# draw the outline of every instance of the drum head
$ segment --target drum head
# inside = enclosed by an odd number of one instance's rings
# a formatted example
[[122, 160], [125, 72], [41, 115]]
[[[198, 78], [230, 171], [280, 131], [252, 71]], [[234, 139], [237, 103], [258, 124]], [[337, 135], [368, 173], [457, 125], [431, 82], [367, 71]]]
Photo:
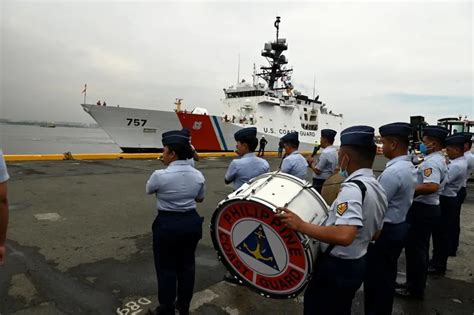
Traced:
[[321, 194], [321, 195], [328, 205], [330, 206], [337, 197], [338, 194], [342, 183], [345, 179], [343, 176], [339, 175], [339, 173], [336, 173], [331, 176], [327, 178], [322, 187]]
[[269, 206], [252, 200], [240, 200], [236, 199], [221, 203], [213, 216], [211, 224], [211, 236], [219, 258], [232, 275], [263, 296], [275, 298], [292, 298], [297, 296], [305, 287], [312, 269], [313, 258], [309, 248], [303, 245], [302, 236], [298, 233], [284, 226]]

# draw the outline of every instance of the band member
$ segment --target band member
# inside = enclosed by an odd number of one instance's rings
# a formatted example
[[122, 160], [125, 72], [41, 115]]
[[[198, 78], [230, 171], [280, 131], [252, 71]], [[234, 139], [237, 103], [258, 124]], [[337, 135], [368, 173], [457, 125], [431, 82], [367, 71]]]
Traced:
[[258, 130], [254, 127], [249, 127], [237, 131], [234, 135], [236, 142], [236, 152], [240, 158], [238, 159], [234, 159], [230, 164], [225, 176], [225, 184], [233, 183], [234, 190], [236, 190], [245, 183], [251, 179], [269, 171], [269, 165], [267, 161], [261, 158], [255, 156], [255, 150], [258, 144], [258, 140], [256, 136]]
[[191, 150], [188, 137], [184, 135], [181, 130], [162, 133], [162, 140], [164, 147], [162, 159], [167, 168], [155, 171], [150, 177], [146, 185], [146, 193], [155, 194], [157, 199], [157, 215], [152, 227], [154, 260], [158, 283], [158, 298], [160, 305], [150, 314], [175, 314], [175, 306], [181, 314], [188, 314], [193, 292], [195, 276], [195, 251], [198, 243], [202, 236], [202, 224], [203, 220], [196, 211], [196, 202], [202, 202], [205, 195], [205, 179], [201, 173], [190, 165], [186, 160], [190, 155]]
[[464, 154], [464, 134], [455, 134], [446, 138], [445, 142], [446, 148], [446, 152], [450, 160], [448, 166], [448, 180], [440, 196], [440, 203], [441, 215], [433, 230], [433, 253], [428, 270], [428, 274], [437, 275], [444, 275], [446, 271], [448, 257], [453, 241], [452, 239], [455, 235], [457, 216], [460, 212], [461, 203], [458, 197], [460, 191], [465, 181], [467, 173], [467, 163]]
[[285, 152], [285, 157], [282, 162], [281, 169], [282, 172], [290, 174], [304, 180], [306, 179], [307, 171], [307, 164], [306, 160], [298, 151], [299, 143], [298, 134], [297, 132], [293, 132], [285, 135], [280, 140], [283, 144]]
[[290, 210], [285, 208], [278, 208], [282, 222], [291, 228], [307, 235], [322, 242], [321, 247], [322, 252], [317, 258], [315, 270], [306, 290], [304, 298], [304, 314], [350, 314], [352, 301], [356, 292], [362, 284], [366, 268], [366, 254], [368, 244], [382, 227], [384, 213], [387, 207], [387, 202], [384, 191], [373, 175], [372, 166], [376, 153], [376, 146], [374, 142], [374, 128], [366, 126], [355, 126], [345, 129], [341, 134], [341, 147], [339, 151], [339, 159], [340, 173], [346, 178], [336, 199], [329, 209], [328, 217], [323, 226], [314, 225], [303, 221], [300, 217]]
[[373, 244], [369, 244], [367, 258], [367, 273], [364, 282], [364, 306], [366, 314], [391, 314], [392, 310], [397, 272], [397, 262], [403, 248], [408, 230], [408, 225], [405, 221], [407, 213], [413, 201], [416, 183], [416, 170], [411, 161], [411, 156], [407, 155], [409, 136], [412, 132], [412, 126], [408, 123], [399, 122], [385, 125], [379, 128], [379, 132], [382, 138], [384, 156], [389, 159], [384, 170], [378, 179], [386, 194], [388, 206], [384, 219], [383, 228], [379, 237]]
[[333, 146], [335, 135], [336, 137], [337, 132], [331, 129], [322, 129], [321, 132], [321, 145], [320, 145], [323, 149], [318, 160], [310, 159], [308, 163], [314, 173], [313, 176], [313, 187], [321, 194], [322, 187], [325, 180], [333, 174], [336, 168], [338, 161], [338, 157], [337, 150], [335, 146]]
[[440, 126], [425, 126], [423, 132], [423, 142], [420, 146], [420, 150], [425, 156], [424, 161], [418, 166], [417, 175], [417, 185], [415, 189], [415, 199], [407, 214], [407, 221], [409, 228], [405, 249], [406, 261], [406, 284], [398, 284], [395, 293], [402, 297], [409, 297], [417, 299], [423, 299], [426, 282], [426, 278], [429, 260], [429, 246], [432, 230], [441, 213], [439, 202], [439, 195], [442, 192], [447, 181], [447, 167], [445, 158], [442, 152], [443, 144], [444, 140], [449, 132], [449, 130]]
[[454, 236], [450, 239], [452, 239], [452, 244], [450, 247], [450, 256], [455, 257], [458, 249], [460, 232], [460, 213], [462, 205], [465, 201], [466, 195], [467, 182], [471, 175], [474, 170], [474, 155], [471, 151], [472, 145], [472, 141], [473, 133], [466, 132], [462, 134], [465, 136], [464, 147], [464, 155], [466, 159], [467, 165], [467, 172], [465, 181], [461, 189], [458, 194], [458, 198], [460, 202], [461, 206], [459, 209], [459, 213], [456, 214], [456, 219], [454, 231]]

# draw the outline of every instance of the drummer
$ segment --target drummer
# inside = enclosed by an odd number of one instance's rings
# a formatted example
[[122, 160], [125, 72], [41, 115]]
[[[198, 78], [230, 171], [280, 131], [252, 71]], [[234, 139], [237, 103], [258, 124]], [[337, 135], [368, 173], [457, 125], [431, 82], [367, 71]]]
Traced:
[[338, 160], [338, 155], [336, 147], [333, 145], [335, 137], [337, 133], [335, 130], [329, 129], [322, 129], [321, 132], [321, 147], [323, 149], [320, 155], [319, 160], [315, 161], [309, 158], [308, 163], [314, 173], [313, 176], [313, 186], [320, 194], [321, 192], [324, 181], [333, 174], [336, 168]]
[[258, 144], [257, 133], [257, 129], [254, 127], [248, 127], [237, 131], [234, 135], [236, 142], [236, 152], [240, 158], [239, 159], [235, 159], [231, 162], [225, 175], [225, 183], [228, 184], [233, 183], [234, 190], [236, 190], [245, 183], [251, 179], [269, 171], [269, 163], [263, 159], [255, 156], [255, 150]]
[[157, 199], [157, 215], [152, 227], [154, 260], [158, 283], [158, 298], [160, 305], [149, 314], [175, 314], [175, 306], [181, 314], [188, 314], [193, 292], [195, 276], [195, 251], [198, 243], [202, 236], [202, 224], [203, 220], [196, 211], [196, 202], [202, 202], [205, 194], [205, 180], [201, 172], [190, 166], [186, 160], [190, 155], [189, 139], [180, 129], [163, 133], [162, 138], [164, 149], [162, 159], [167, 168], [155, 171], [150, 177], [146, 184], [146, 193], [155, 194]]
[[362, 284], [366, 268], [366, 254], [368, 244], [382, 227], [383, 217], [387, 207], [387, 202], [384, 191], [373, 175], [372, 166], [376, 153], [376, 146], [374, 142], [374, 128], [367, 126], [352, 126], [341, 132], [341, 147], [339, 151], [340, 174], [346, 178], [336, 199], [329, 209], [328, 217], [323, 226], [314, 225], [304, 221], [289, 209], [279, 208], [282, 222], [291, 228], [323, 242], [321, 246], [322, 253], [318, 255], [315, 270], [306, 290], [304, 300], [304, 314], [350, 314], [352, 301], [356, 292]]
[[291, 132], [282, 137], [280, 140], [283, 144], [285, 152], [285, 157], [282, 162], [281, 171], [288, 174], [293, 175], [301, 179], [306, 180], [307, 170], [307, 162], [305, 158], [298, 152], [299, 144], [298, 132]]
[[374, 244], [369, 244], [367, 258], [367, 272], [364, 284], [364, 301], [365, 314], [391, 314], [392, 310], [397, 272], [397, 262], [403, 248], [408, 230], [408, 225], [405, 221], [408, 210], [411, 206], [413, 201], [417, 178], [416, 169], [411, 161], [411, 157], [408, 153], [409, 136], [412, 132], [412, 127], [409, 123], [398, 122], [380, 126], [379, 131], [382, 138], [384, 156], [389, 159], [385, 169], [378, 179], [385, 191], [388, 202], [388, 207], [384, 219], [384, 225], [380, 236]]

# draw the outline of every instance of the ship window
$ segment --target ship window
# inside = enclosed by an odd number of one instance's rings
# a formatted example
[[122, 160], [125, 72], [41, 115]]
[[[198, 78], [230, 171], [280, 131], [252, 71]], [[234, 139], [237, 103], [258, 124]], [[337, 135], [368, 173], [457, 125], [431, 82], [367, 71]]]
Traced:
[[297, 104], [301, 104], [301, 100], [300, 102], [298, 99]]
[[311, 115], [310, 117], [310, 121], [316, 121], [316, 115]]
[[304, 111], [307, 111], [307, 108], [304, 108]]
[[306, 113], [304, 115], [304, 120], [308, 120], [308, 117]]

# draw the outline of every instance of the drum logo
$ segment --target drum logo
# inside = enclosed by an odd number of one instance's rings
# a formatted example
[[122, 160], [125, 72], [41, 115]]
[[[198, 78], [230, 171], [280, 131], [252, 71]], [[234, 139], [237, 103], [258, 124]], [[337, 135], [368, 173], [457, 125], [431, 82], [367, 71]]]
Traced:
[[237, 247], [240, 251], [256, 259], [260, 262], [274, 269], [279, 270], [277, 263], [263, 228], [260, 223], [257, 228], [242, 241]]
[[302, 290], [308, 278], [310, 266], [308, 255], [297, 233], [283, 225], [270, 208], [258, 203], [240, 200], [226, 205], [216, 214], [212, 231], [213, 242], [221, 257], [222, 261], [231, 272], [239, 277], [254, 289], [274, 297], [287, 297], [294, 296]]

